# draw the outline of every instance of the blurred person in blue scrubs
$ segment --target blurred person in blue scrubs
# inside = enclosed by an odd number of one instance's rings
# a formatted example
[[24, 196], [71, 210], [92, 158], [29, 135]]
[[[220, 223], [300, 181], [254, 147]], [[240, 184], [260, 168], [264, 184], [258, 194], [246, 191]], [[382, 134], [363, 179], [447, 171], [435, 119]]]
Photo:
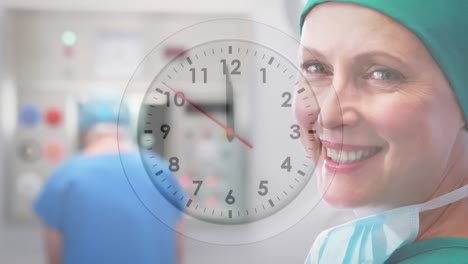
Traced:
[[[137, 149], [133, 146], [129, 135], [125, 136], [130, 121], [127, 105], [114, 95], [103, 94], [93, 96], [79, 108], [82, 151], [67, 161], [52, 174], [34, 205], [34, 210], [44, 224], [47, 253], [51, 264], [64, 263], [68, 264], [143, 263], [162, 263], [166, 264], [180, 263], [180, 244], [177, 238], [178, 234], [172, 230], [179, 222], [181, 215], [174, 212], [169, 212], [173, 225], [167, 226], [154, 217], [143, 205], [132, 189], [121, 166], [120, 155], [135, 164], [133, 173], [140, 173], [142, 177], [135, 177], [143, 181], [148, 180], [146, 172], [139, 164], [139, 154]], [[166, 176], [178, 186], [172, 174]]]

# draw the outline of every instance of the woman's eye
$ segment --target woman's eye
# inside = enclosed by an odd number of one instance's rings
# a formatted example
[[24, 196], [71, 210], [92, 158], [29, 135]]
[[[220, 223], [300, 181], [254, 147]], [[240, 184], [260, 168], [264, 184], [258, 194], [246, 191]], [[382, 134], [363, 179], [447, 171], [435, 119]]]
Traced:
[[327, 72], [326, 68], [321, 64], [316, 62], [312, 63], [307, 63], [303, 65], [303, 69], [308, 73], [317, 74], [323, 74]]
[[387, 69], [380, 69], [378, 70], [373, 71], [369, 74], [368, 74], [367, 78], [372, 79], [386, 81], [399, 80], [403, 78], [403, 76], [399, 73], [395, 71]]

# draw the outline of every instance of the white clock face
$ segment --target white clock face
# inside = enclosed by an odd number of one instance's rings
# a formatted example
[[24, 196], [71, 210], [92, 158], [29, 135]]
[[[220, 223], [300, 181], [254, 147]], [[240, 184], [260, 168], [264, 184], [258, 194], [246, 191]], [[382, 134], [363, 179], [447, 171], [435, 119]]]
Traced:
[[[314, 208], [320, 200], [313, 177], [314, 162], [300, 143], [301, 133], [320, 133], [320, 131], [300, 129], [294, 115], [294, 102], [306, 104], [313, 109], [319, 108], [311, 88], [304, 84], [298, 85], [298, 80], [303, 80], [300, 69], [296, 64], [299, 43], [285, 34], [269, 26], [246, 20], [225, 19], [200, 23], [176, 33], [155, 48], [142, 64], [145, 70], [137, 70], [137, 74], [150, 72], [151, 78], [146, 81], [130, 80], [125, 96], [141, 103], [136, 131], [140, 149], [141, 163], [147, 173], [147, 184], [137, 180], [138, 176], [126, 171], [129, 182], [140, 200], [156, 218], [170, 226], [172, 213], [181, 214], [198, 227], [181, 230], [186, 236], [209, 243], [230, 244], [242, 244], [261, 240], [278, 234], [296, 224]], [[186, 52], [162, 64], [161, 55], [167, 46], [176, 43], [184, 43]], [[122, 164], [125, 170], [133, 164], [122, 156]], [[165, 200], [147, 196], [149, 191], [156, 193]], [[252, 37], [254, 27], [261, 40]]]
[[[300, 148], [300, 128], [295, 122], [292, 110], [293, 96], [306, 100], [309, 95], [304, 89], [295, 92], [295, 85], [300, 74], [297, 68], [280, 54], [269, 48], [249, 41], [231, 40], [219, 40], [198, 45], [170, 62], [154, 79], [145, 96], [145, 106], [140, 113], [139, 128], [140, 141], [144, 147], [141, 155], [149, 176], [154, 184], [168, 200], [175, 201], [185, 213], [202, 220], [226, 224], [241, 224], [258, 220], [271, 215], [280, 210], [296, 197], [311, 178], [312, 170], [309, 157]], [[166, 174], [175, 174], [183, 191], [167, 179]], [[153, 159], [155, 153], [163, 154], [165, 162]], [[153, 148], [154, 144], [144, 144], [148, 140], [161, 143], [159, 149]], [[161, 118], [162, 113], [166, 114], [167, 118]]]

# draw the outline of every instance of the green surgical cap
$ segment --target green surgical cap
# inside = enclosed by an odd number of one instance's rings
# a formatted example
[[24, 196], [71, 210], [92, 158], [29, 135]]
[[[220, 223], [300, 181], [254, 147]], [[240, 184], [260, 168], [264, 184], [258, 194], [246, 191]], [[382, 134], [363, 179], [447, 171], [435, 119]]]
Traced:
[[457, 97], [464, 114], [466, 122], [468, 123], [468, 78], [468, 0], [336, 0], [332, 1], [326, 0], [310, 0], [306, 5], [300, 18], [300, 25], [301, 33], [305, 17], [312, 8], [320, 3], [329, 2], [334, 2], [353, 3], [376, 10], [394, 19], [409, 29], [419, 37], [431, 54], [449, 81]]

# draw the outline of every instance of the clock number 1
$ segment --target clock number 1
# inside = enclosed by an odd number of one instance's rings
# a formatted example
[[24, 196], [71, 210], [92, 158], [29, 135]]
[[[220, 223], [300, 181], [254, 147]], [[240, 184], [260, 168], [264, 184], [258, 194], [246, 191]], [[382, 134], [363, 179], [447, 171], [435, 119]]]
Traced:
[[266, 68], [261, 68], [260, 70], [262, 73], [262, 81], [265, 85], [266, 81]]

